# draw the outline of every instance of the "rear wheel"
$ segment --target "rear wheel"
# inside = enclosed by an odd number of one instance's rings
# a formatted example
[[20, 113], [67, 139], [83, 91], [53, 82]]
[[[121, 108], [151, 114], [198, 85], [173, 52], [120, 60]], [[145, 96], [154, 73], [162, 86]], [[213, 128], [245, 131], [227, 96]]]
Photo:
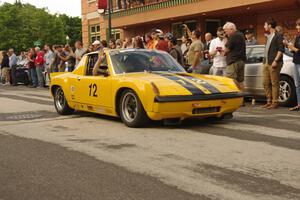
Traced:
[[59, 114], [64, 115], [72, 114], [74, 111], [74, 109], [70, 108], [66, 99], [63, 91], [61, 87], [57, 87], [54, 92], [54, 102], [56, 110]]
[[130, 90], [125, 90], [122, 94], [119, 105], [120, 116], [124, 124], [125, 124], [129, 127], [141, 127], [145, 125], [149, 122], [149, 119], [146, 113], [140, 100], [134, 91]]
[[283, 106], [293, 106], [296, 102], [296, 90], [294, 82], [292, 78], [285, 76], [281, 76], [280, 79], [279, 86], [280, 84], [279, 101], [280, 105]]

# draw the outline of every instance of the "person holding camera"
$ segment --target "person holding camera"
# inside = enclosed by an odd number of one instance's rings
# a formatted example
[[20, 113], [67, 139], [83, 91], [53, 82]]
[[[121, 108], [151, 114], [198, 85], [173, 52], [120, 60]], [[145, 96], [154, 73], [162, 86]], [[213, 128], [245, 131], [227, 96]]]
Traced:
[[218, 37], [212, 40], [210, 44], [209, 53], [209, 54], [213, 59], [213, 64], [211, 68], [210, 69], [209, 74], [212, 75], [225, 76], [226, 64], [225, 49], [225, 45], [227, 40], [225, 36], [225, 33], [222, 27], [219, 27], [217, 30], [217, 35]]
[[201, 62], [203, 58], [204, 45], [201, 40], [201, 32], [199, 28], [191, 32], [187, 26], [187, 25], [183, 24], [184, 28], [186, 31], [188, 35], [192, 40], [192, 44], [190, 46], [187, 54], [188, 60], [188, 66], [189, 64], [188, 72], [191, 72], [201, 74], [202, 72]]

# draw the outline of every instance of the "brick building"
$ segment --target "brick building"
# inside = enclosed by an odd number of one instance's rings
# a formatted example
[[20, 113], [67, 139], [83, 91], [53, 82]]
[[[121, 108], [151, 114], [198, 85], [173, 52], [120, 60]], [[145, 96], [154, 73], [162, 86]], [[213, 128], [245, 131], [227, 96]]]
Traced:
[[[113, 6], [112, 20], [113, 34], [114, 38], [131, 38], [137, 35], [142, 36], [153, 28], [159, 28], [166, 32], [172, 32], [175, 36], [180, 37], [183, 33], [181, 24], [186, 23], [192, 30], [196, 27], [201, 27], [203, 33], [208, 32], [215, 33], [216, 28], [228, 21], [234, 22], [241, 31], [248, 29], [254, 29], [259, 42], [264, 43], [264, 35], [263, 24], [265, 19], [272, 17], [277, 20], [287, 33], [293, 35], [295, 27], [294, 23], [297, 18], [300, 18], [300, 0], [207, 0], [116, 0], [112, 0]], [[97, 0], [82, 0], [82, 21], [83, 43], [87, 44], [97, 39], [106, 39], [107, 29], [107, 14], [101, 15], [97, 12]]]

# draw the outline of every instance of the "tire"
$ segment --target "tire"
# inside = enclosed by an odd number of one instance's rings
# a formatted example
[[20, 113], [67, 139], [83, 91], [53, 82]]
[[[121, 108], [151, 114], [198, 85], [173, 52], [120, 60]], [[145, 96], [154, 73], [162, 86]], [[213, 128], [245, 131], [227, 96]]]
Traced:
[[296, 90], [295, 85], [293, 79], [287, 76], [281, 76], [280, 79], [280, 84], [279, 82], [280, 87], [279, 98], [279, 104], [286, 107], [288, 106], [292, 106], [296, 104]]
[[74, 111], [74, 109], [70, 108], [66, 99], [64, 95], [64, 93], [61, 87], [57, 87], [54, 92], [54, 103], [56, 111], [61, 115], [68, 115], [73, 113]]
[[136, 128], [145, 126], [149, 121], [149, 119], [138, 96], [137, 95], [133, 90], [125, 90], [122, 94], [120, 99], [119, 106], [119, 110], [120, 116], [124, 124], [130, 127]]

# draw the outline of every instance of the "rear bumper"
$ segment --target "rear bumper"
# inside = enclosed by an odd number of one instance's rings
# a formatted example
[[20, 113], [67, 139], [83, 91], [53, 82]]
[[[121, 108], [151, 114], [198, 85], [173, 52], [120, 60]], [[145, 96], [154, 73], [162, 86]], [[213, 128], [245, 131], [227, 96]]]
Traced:
[[[243, 102], [243, 97], [236, 97], [232, 98], [225, 99], [203, 100], [190, 101], [172, 102], [155, 102], [153, 105], [153, 111], [147, 113], [150, 119], [155, 120], [160, 120], [174, 118], [178, 118], [183, 119], [196, 117], [197, 118], [202, 117], [200, 118], [211, 117], [220, 117], [226, 113], [231, 113], [240, 108]], [[215, 110], [212, 109], [212, 112], [206, 112], [207, 108], [209, 111], [209, 108], [219, 108]], [[200, 112], [196, 112], [196, 113], [192, 111], [199, 108]], [[203, 113], [201, 112], [203, 109]]]

